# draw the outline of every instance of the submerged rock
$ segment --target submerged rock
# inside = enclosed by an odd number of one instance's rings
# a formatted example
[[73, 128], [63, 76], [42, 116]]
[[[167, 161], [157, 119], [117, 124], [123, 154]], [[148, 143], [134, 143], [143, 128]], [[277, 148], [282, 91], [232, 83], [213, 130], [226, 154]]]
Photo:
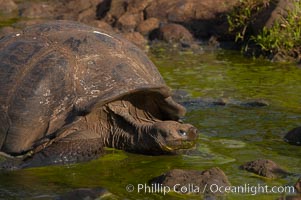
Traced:
[[[269, 103], [264, 100], [258, 99], [252, 100], [238, 100], [227, 98], [214, 99], [208, 98], [187, 98], [185, 99], [183, 98], [178, 101], [186, 107], [201, 107], [220, 106], [231, 106], [248, 107], [253, 108], [264, 107], [269, 105]], [[176, 93], [174, 96], [178, 96]]]
[[300, 193], [301, 193], [301, 177], [300, 177], [294, 186], [297, 192]]
[[253, 107], [262, 107], [270, 105], [268, 104], [269, 103], [264, 100], [249, 100], [251, 101], [242, 102], [241, 104], [242, 106]]
[[301, 145], [301, 127], [296, 127], [298, 128], [295, 128], [290, 131], [285, 135], [284, 140], [285, 141], [291, 144], [296, 145]]
[[[220, 168], [215, 167], [204, 171], [190, 170], [174, 169], [163, 174], [151, 180], [151, 184], [162, 184], [163, 186], [167, 186], [176, 192], [184, 194], [192, 193], [197, 194], [213, 195], [211, 186], [221, 187], [230, 186], [228, 179], [224, 172]], [[220, 195], [222, 193], [215, 193]]]
[[251, 172], [264, 177], [271, 178], [277, 178], [289, 175], [290, 174], [276, 164], [274, 161], [265, 159], [259, 159], [257, 160], [248, 162], [239, 167], [242, 169]]

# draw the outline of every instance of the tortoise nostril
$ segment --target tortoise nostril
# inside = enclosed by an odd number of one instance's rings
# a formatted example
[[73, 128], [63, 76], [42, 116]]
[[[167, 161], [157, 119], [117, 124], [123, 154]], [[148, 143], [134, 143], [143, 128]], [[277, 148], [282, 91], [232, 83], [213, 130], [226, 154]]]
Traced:
[[197, 134], [198, 130], [194, 127], [190, 127], [192, 128], [189, 128], [188, 133], [189, 133], [188, 136], [193, 139], [196, 139], [197, 138]]

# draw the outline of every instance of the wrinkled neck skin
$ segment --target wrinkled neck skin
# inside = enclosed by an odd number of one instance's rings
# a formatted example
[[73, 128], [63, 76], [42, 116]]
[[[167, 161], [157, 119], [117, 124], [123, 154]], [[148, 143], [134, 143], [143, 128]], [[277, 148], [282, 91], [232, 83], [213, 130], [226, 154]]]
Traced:
[[99, 121], [101, 130], [99, 132], [104, 140], [104, 145], [108, 147], [125, 150], [125, 151], [138, 153], [149, 154], [162, 154], [167, 152], [161, 152], [161, 146], [156, 135], [156, 131], [153, 127], [153, 123], [160, 121], [160, 120], [152, 116], [151, 114], [133, 107], [130, 102], [124, 101], [119, 101], [108, 104], [99, 110]]
[[[149, 116], [146, 118], [136, 119], [132, 116], [130, 112], [120, 111], [120, 113], [116, 113], [115, 107], [113, 112], [109, 105], [102, 110], [102, 112], [106, 113], [107, 120], [101, 120], [100, 123], [103, 124], [99, 127], [105, 127], [105, 130], [101, 130], [100, 133], [103, 133], [102, 138], [104, 138], [104, 143], [106, 147], [110, 147], [124, 150], [130, 152], [137, 152], [145, 154], [161, 154], [164, 153], [160, 151], [161, 148], [158, 141], [158, 138], [156, 138], [156, 132], [153, 128], [153, 124], [159, 120]], [[144, 116], [148, 115], [146, 112]], [[100, 115], [103, 116], [103, 113]]]
[[[154, 130], [153, 130], [151, 125], [142, 125], [138, 126], [133, 124], [128, 124], [131, 126], [127, 127], [123, 127], [123, 128], [115, 124], [114, 123], [112, 131], [108, 132], [107, 134], [104, 138], [104, 143], [106, 147], [110, 147], [125, 150], [129, 152], [133, 152], [147, 154], [157, 154], [164, 153], [158, 150], [162, 149], [160, 147], [155, 141], [156, 139], [153, 137], [154, 133], [153, 135]], [[154, 150], [155, 150], [160, 152], [154, 152]]]

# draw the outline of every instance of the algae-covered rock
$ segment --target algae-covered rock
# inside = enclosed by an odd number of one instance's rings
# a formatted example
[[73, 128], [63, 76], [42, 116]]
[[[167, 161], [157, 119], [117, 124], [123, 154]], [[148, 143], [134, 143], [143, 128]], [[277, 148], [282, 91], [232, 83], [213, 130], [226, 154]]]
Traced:
[[276, 164], [274, 161], [265, 159], [260, 159], [252, 161], [246, 163], [239, 167], [241, 169], [257, 174], [257, 175], [269, 178], [277, 178], [289, 175], [289, 173]]

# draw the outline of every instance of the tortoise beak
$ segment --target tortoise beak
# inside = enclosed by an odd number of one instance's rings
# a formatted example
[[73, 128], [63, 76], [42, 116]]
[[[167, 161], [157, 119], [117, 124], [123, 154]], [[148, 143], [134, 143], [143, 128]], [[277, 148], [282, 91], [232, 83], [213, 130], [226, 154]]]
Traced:
[[178, 154], [180, 152], [179, 150], [189, 149], [194, 147], [196, 143], [196, 141], [195, 140], [191, 141], [185, 140], [184, 141], [170, 142], [169, 144], [163, 145], [161, 146], [162, 150], [166, 153], [174, 154]]

